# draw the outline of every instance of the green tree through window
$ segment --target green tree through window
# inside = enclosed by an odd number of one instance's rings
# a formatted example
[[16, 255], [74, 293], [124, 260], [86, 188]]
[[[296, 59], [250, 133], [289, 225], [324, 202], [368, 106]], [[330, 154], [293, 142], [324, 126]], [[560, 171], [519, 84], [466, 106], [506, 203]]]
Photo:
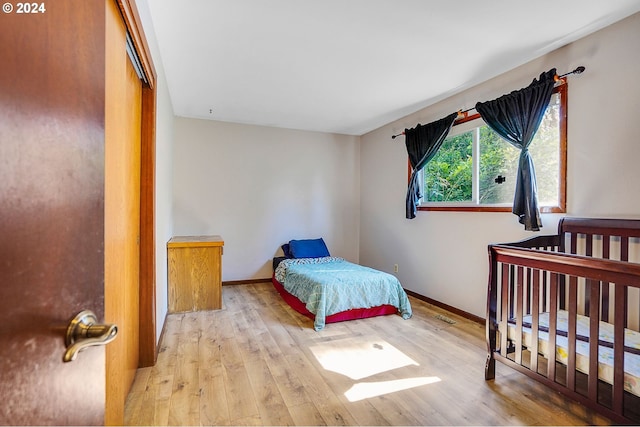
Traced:
[[472, 150], [473, 144], [471, 131], [454, 137], [447, 138], [437, 153], [425, 167], [425, 190], [426, 200], [435, 202], [464, 201], [472, 200]]

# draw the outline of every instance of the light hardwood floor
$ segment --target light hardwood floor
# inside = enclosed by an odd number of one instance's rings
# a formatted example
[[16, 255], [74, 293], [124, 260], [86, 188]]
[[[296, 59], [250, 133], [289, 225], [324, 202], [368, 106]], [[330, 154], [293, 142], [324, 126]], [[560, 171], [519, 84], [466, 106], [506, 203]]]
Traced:
[[[495, 381], [484, 381], [485, 342], [483, 326], [411, 297], [414, 316], [407, 321], [395, 315], [331, 324], [321, 331], [314, 331], [311, 320], [297, 313], [284, 303], [270, 283], [223, 286], [223, 308], [218, 310], [169, 315], [156, 366], [138, 370], [125, 410], [125, 424], [130, 425], [599, 425], [611, 424], [608, 420], [567, 399], [525, 376], [498, 363]], [[437, 318], [439, 314], [456, 321], [451, 324]]]

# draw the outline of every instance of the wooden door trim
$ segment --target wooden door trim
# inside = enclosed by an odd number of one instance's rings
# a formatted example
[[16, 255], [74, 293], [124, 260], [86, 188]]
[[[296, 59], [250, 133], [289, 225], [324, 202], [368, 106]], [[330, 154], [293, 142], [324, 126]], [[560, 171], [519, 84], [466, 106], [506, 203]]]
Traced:
[[157, 359], [156, 322], [156, 288], [155, 235], [155, 169], [156, 105], [156, 72], [145, 35], [142, 26], [140, 17], [134, 0], [116, 0], [126, 26], [140, 60], [147, 81], [142, 90], [141, 166], [140, 207], [140, 280], [139, 365], [141, 367], [153, 366]]
[[140, 201], [141, 205], [140, 218], [140, 312], [139, 333], [140, 340], [139, 367], [154, 366], [157, 359], [156, 322], [156, 293], [155, 230], [155, 157], [156, 89], [148, 87], [143, 87], [142, 94], [141, 176]]

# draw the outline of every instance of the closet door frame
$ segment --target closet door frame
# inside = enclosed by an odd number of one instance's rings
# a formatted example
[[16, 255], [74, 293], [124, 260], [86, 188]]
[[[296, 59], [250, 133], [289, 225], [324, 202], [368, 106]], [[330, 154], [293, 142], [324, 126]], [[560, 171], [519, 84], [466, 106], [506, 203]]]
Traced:
[[157, 76], [146, 38], [143, 31], [140, 17], [134, 0], [116, 0], [121, 12], [125, 24], [139, 59], [146, 81], [142, 89], [142, 114], [140, 200], [140, 335], [139, 367], [145, 367], [154, 366], [157, 359], [156, 320], [156, 279], [155, 222], [155, 165], [156, 111], [156, 84]]

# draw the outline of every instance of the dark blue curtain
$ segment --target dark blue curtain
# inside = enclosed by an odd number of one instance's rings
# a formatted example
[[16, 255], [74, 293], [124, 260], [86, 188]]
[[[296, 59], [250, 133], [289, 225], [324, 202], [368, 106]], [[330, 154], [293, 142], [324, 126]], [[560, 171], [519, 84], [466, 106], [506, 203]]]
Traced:
[[453, 112], [451, 115], [439, 120], [423, 126], [419, 124], [414, 128], [410, 129], [405, 129], [405, 142], [412, 171], [406, 197], [406, 218], [411, 219], [415, 218], [417, 209], [417, 204], [422, 195], [422, 185], [418, 181], [418, 173], [436, 153], [446, 138], [458, 114]]
[[519, 217], [519, 222], [523, 224], [528, 231], [538, 231], [542, 225], [540, 218], [537, 197], [537, 188], [534, 164], [528, 150], [531, 142], [542, 120], [551, 97], [555, 82], [556, 68], [541, 74], [538, 80], [534, 79], [530, 85], [520, 90], [512, 92], [492, 101], [476, 103], [475, 109], [489, 126], [504, 139], [521, 150], [512, 212]]

